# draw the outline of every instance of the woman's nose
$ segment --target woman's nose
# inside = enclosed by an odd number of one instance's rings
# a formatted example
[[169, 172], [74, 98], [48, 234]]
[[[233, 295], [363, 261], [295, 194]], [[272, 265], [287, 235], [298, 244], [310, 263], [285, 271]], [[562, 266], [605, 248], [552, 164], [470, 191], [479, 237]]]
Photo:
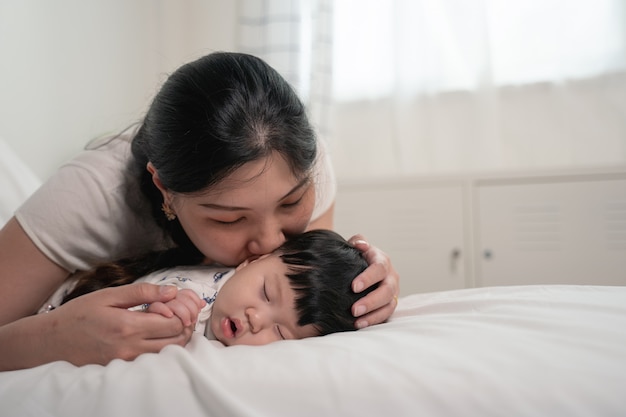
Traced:
[[262, 227], [258, 228], [256, 232], [249, 243], [249, 250], [252, 254], [261, 255], [272, 252], [285, 242], [286, 238], [280, 225], [267, 222]]

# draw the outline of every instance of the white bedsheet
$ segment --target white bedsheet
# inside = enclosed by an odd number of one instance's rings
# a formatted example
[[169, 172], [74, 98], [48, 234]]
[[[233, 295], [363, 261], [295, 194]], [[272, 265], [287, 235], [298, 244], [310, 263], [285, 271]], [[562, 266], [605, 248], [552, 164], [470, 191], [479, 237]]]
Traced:
[[360, 331], [298, 341], [286, 341], [260, 347], [226, 347], [197, 335], [186, 348], [169, 346], [159, 354], [144, 354], [133, 362], [114, 361], [107, 366], [86, 366], [78, 368], [62, 361], [27, 370], [0, 373], [0, 416], [63, 416], [67, 417], [128, 416], [359, 416], [507, 416], [594, 416], [626, 416], [626, 287], [572, 286], [519, 286], [462, 290], [405, 296], [390, 322]]

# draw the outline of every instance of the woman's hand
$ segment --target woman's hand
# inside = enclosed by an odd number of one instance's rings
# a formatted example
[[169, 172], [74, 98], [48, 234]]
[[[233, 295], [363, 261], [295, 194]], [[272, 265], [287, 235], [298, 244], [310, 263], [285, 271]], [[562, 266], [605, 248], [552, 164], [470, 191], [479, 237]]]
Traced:
[[172, 344], [185, 345], [191, 337], [195, 322], [186, 327], [178, 317], [165, 317], [159, 314], [138, 314], [126, 309], [139, 304], [165, 303], [175, 298], [179, 290], [172, 286], [160, 286], [144, 283], [139, 283], [101, 290], [76, 298], [48, 314], [52, 317], [58, 314], [56, 325], [61, 329], [69, 329], [73, 343], [67, 343], [68, 352], [65, 359], [77, 365], [92, 363], [106, 364], [114, 359], [132, 360], [143, 353], [158, 352], [167, 345]]
[[355, 247], [362, 251], [369, 267], [353, 280], [353, 292], [358, 293], [380, 281], [380, 285], [376, 289], [355, 303], [352, 308], [353, 315], [358, 318], [355, 324], [357, 329], [384, 322], [391, 316], [397, 305], [397, 297], [399, 293], [399, 276], [387, 255], [379, 249], [370, 245], [362, 235], [356, 235], [348, 240]]
[[185, 327], [178, 317], [167, 318], [159, 314], [139, 313], [127, 309], [132, 306], [161, 302], [165, 303], [175, 298], [178, 291], [174, 286], [161, 286], [145, 283], [139, 283], [99, 290], [76, 298], [48, 313], [26, 317], [3, 326], [0, 330], [1, 349], [0, 370], [22, 369], [60, 360], [65, 360], [76, 365], [95, 364], [105, 365], [114, 359], [132, 360], [143, 353], [152, 352], [156, 353], [169, 344], [185, 345], [192, 336], [195, 324]]
[[165, 317], [170, 318], [175, 316], [179, 318], [185, 328], [196, 324], [200, 310], [207, 304], [196, 293], [189, 289], [183, 289], [178, 291], [176, 298], [166, 302], [158, 302], [150, 304], [147, 308], [145, 312], [159, 314]]

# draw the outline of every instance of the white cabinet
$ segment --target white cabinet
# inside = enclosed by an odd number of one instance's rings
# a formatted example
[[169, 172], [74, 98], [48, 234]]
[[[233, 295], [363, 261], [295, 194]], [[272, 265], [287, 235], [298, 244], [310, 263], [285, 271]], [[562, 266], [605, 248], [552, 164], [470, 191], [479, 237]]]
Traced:
[[626, 168], [612, 171], [536, 174], [509, 176], [468, 176], [432, 179], [392, 180], [373, 183], [340, 183], [337, 199], [335, 222], [337, 231], [347, 238], [356, 233], [364, 234], [371, 243], [388, 253], [401, 278], [401, 294], [455, 289], [478, 286], [556, 284], [626, 285]]
[[475, 240], [475, 286], [533, 284], [571, 284], [626, 285], [626, 176], [599, 175], [548, 179], [525, 179], [477, 181], [474, 194], [475, 212], [474, 236]]
[[335, 229], [347, 239], [357, 233], [362, 234], [373, 244], [388, 253], [401, 278], [401, 296], [411, 293], [466, 288], [466, 280], [466, 223], [463, 219], [468, 210], [464, 185], [460, 180], [434, 184], [409, 182], [366, 184], [340, 184], [335, 209]]

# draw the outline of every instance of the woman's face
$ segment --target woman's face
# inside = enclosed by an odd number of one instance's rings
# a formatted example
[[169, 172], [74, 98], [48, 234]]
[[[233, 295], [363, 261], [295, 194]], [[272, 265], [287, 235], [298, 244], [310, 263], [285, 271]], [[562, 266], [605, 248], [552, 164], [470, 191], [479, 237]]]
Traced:
[[272, 252], [284, 242], [287, 236], [303, 233], [310, 222], [315, 201], [314, 185], [310, 178], [300, 180], [295, 177], [283, 157], [277, 153], [273, 153], [270, 157], [245, 164], [218, 184], [211, 187], [204, 193], [192, 196], [172, 193], [165, 191], [164, 196], [176, 214], [185, 232], [198, 249], [205, 255], [207, 262], [215, 262], [228, 266], [235, 266], [249, 258]]

